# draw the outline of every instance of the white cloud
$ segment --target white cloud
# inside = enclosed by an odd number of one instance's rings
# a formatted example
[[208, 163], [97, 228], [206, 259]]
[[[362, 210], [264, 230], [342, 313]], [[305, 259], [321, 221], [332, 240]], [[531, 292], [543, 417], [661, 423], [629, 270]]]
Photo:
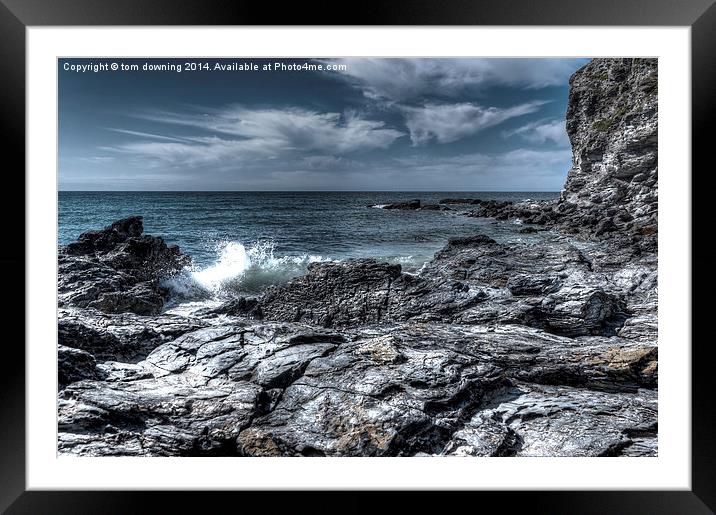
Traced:
[[96, 164], [104, 164], [111, 163], [115, 161], [115, 157], [111, 156], [89, 156], [85, 157], [78, 157], [79, 160], [87, 163]]
[[537, 111], [545, 102], [538, 101], [523, 104], [508, 108], [483, 107], [469, 103], [445, 104], [430, 104], [420, 107], [411, 107], [405, 106], [401, 108], [404, 113], [411, 140], [415, 146], [425, 144], [434, 138], [440, 143], [449, 143], [476, 133], [486, 128], [500, 124], [509, 119]]
[[562, 147], [570, 147], [570, 142], [566, 132], [565, 124], [565, 120], [542, 120], [530, 123], [513, 130], [503, 132], [504, 137], [518, 136], [529, 142], [537, 144], [542, 144], [551, 141]]
[[113, 128], [109, 127], [105, 129], [117, 133], [135, 136], [146, 138], [168, 141], [183, 141], [183, 139], [178, 137], [172, 136], [168, 136], [155, 134], [139, 131], [130, 130], [118, 128]]
[[153, 113], [138, 115], [143, 119], [167, 125], [181, 125], [196, 128], [211, 135], [178, 138], [122, 129], [116, 131], [144, 138], [112, 147], [116, 151], [155, 159], [162, 162], [192, 165], [228, 160], [263, 159], [312, 152], [333, 156], [366, 150], [387, 148], [404, 133], [386, 126], [384, 122], [364, 119], [354, 113], [320, 113], [299, 108], [281, 109], [249, 109], [241, 107], [231, 107], [202, 114]]
[[468, 59], [463, 58], [449, 59], [436, 59], [414, 58], [409, 59], [363, 58], [343, 58], [332, 61], [347, 65], [347, 69], [341, 74], [362, 90], [367, 97], [395, 101], [404, 101], [429, 95], [454, 96], [468, 89], [477, 89], [493, 86], [509, 86], [527, 89], [535, 89], [551, 86], [566, 85], [569, 78], [579, 66], [586, 63], [586, 59], [500, 59], [496, 58]]

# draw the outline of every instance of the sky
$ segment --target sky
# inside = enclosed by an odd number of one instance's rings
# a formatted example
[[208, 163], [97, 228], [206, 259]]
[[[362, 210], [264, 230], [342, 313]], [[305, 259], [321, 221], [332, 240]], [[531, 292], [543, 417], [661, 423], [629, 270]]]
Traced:
[[224, 190], [229, 191], [560, 191], [571, 163], [571, 151], [565, 128], [569, 77], [589, 59], [346, 58], [342, 59], [62, 59], [58, 60], [59, 88], [59, 190], [170, 191]]

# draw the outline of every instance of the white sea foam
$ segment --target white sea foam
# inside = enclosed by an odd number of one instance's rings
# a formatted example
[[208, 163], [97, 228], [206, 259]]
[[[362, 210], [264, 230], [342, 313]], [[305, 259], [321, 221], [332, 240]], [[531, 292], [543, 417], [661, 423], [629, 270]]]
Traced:
[[247, 270], [251, 265], [251, 260], [245, 246], [239, 243], [233, 242], [228, 242], [221, 249], [217, 260], [211, 265], [203, 269], [195, 270], [191, 272], [191, 276], [202, 286], [208, 290], [213, 291], [220, 287], [225, 282], [231, 279], [240, 278]]
[[329, 261], [329, 259], [316, 255], [289, 255], [277, 257], [274, 252], [274, 242], [257, 242], [247, 246], [237, 242], [221, 242], [216, 248], [217, 258], [212, 264], [204, 267], [192, 267], [167, 282], [167, 286], [173, 291], [174, 296], [183, 299], [211, 298], [233, 293], [250, 294], [258, 293], [270, 285], [283, 283], [291, 278], [305, 273], [309, 264], [314, 262]]

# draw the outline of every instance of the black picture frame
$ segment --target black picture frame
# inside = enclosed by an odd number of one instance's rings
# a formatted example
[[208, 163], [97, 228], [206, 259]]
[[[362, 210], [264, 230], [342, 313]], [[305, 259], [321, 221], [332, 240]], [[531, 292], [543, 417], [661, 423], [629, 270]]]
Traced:
[[[0, 0], [0, 119], [3, 137], [0, 142], [7, 199], [2, 204], [4, 253], [0, 254], [7, 302], [3, 311], [5, 335], [0, 376], [0, 508], [8, 513], [133, 513], [153, 511], [152, 505], [161, 506], [161, 512], [183, 512], [198, 506], [249, 506], [266, 502], [266, 493], [200, 492], [116, 492], [25, 491], [25, 371], [24, 330], [25, 311], [33, 308], [25, 304], [25, 243], [25, 28], [33, 26], [134, 25], [558, 25], [687, 26], [691, 28], [692, 114], [692, 169], [699, 171], [692, 174], [692, 276], [705, 291], [713, 280], [707, 267], [715, 261], [716, 253], [705, 244], [696, 252], [701, 226], [709, 220], [704, 197], [709, 189], [697, 186], [713, 168], [709, 137], [716, 99], [716, 0], [539, 0], [439, 1], [413, 0], [334, 2], [322, 1], [276, 5], [271, 2], [255, 2], [215, 0]], [[685, 352], [691, 343], [692, 361], [692, 491], [476, 492], [479, 502], [542, 513], [712, 513], [716, 511], [716, 445], [713, 437], [715, 376], [711, 369], [713, 338], [698, 338], [695, 330], [707, 320], [710, 302], [699, 303], [692, 297], [693, 342], [683, 342]], [[334, 493], [321, 493], [321, 504], [311, 503], [304, 505], [313, 512], [349, 510], [365, 511], [379, 507], [382, 502], [371, 498], [372, 494], [350, 492], [350, 499], [333, 499]], [[410, 493], [410, 499], [426, 508], [430, 506], [423, 493]], [[293, 500], [294, 508], [303, 504], [301, 500]], [[450, 503], [461, 503], [460, 495]], [[690, 172], [683, 170], [685, 181]]]

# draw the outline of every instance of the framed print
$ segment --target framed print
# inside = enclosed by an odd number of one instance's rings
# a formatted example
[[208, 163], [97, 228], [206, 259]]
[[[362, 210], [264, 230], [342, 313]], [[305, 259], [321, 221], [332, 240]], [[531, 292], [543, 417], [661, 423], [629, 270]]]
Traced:
[[10, 513], [125, 512], [136, 508], [136, 495], [160, 500], [160, 491], [193, 490], [161, 505], [187, 509], [219, 491], [228, 500], [252, 490], [349, 490], [359, 504], [358, 490], [469, 490], [483, 496], [509, 495], [527, 508], [538, 503], [550, 512], [708, 513], [715, 508], [708, 340], [691, 337], [705, 303], [692, 302], [692, 277], [704, 278], [709, 251], [691, 256], [695, 223], [709, 218], [692, 199], [692, 169], [703, 169], [714, 82], [713, 32], [716, 10], [709, 1], [684, 4], [629, 2], [617, 8], [554, 0], [538, 7], [526, 2], [509, 11], [496, 5], [406, 3], [360, 7], [349, 25], [329, 12], [273, 13], [251, 4], [237, 10], [192, 2], [155, 3], [5, 2], [2, 7], [4, 156], [16, 156], [7, 191], [24, 190], [24, 224], [17, 223], [19, 209], [8, 197], [6, 269], [10, 283], [23, 277], [24, 303], [9, 303], [24, 319], [23, 346], [9, 345], [4, 383], [2, 505]]

